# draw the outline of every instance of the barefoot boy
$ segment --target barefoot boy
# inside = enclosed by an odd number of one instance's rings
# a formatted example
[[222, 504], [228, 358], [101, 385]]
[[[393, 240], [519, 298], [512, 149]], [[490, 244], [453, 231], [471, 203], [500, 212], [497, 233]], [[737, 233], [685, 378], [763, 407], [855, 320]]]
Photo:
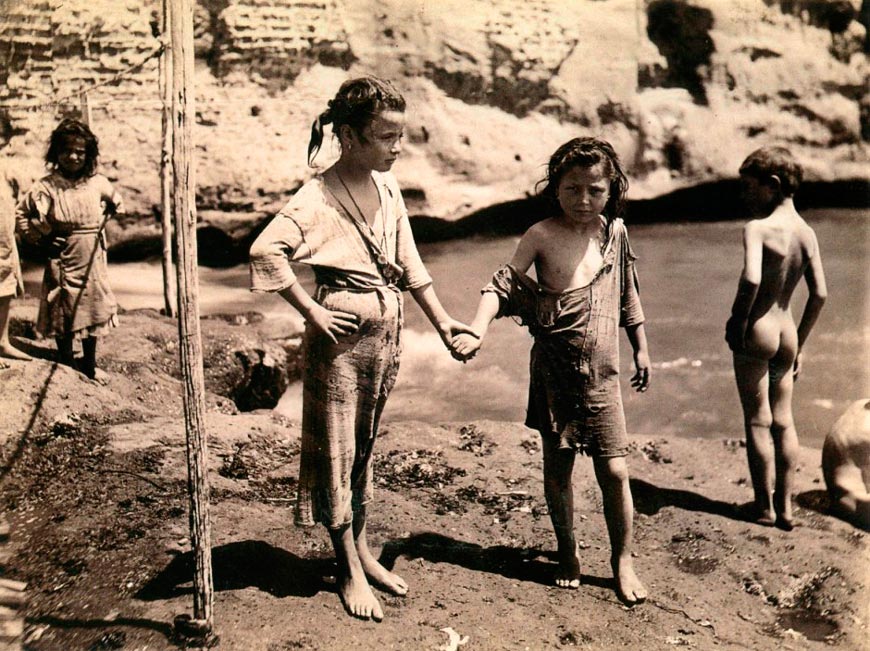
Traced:
[[[791, 498], [798, 441], [792, 413], [793, 384], [801, 370], [801, 351], [825, 301], [827, 292], [819, 248], [814, 232], [795, 210], [793, 196], [802, 179], [802, 169], [787, 149], [776, 147], [755, 150], [741, 165], [740, 174], [744, 200], [755, 219], [747, 223], [743, 230], [744, 265], [731, 315], [726, 326], [726, 341], [733, 352], [735, 375], [744, 415], [748, 459], [755, 499], [746, 515], [758, 523], [790, 530], [793, 525]], [[806, 281], [809, 293], [800, 324], [796, 327], [790, 311], [790, 298], [802, 276]]]
[[[619, 325], [624, 327], [633, 350], [636, 372], [630, 382], [639, 392], [648, 389], [650, 365], [632, 251], [620, 214], [628, 184], [612, 145], [596, 138], [577, 138], [562, 145], [550, 159], [543, 196], [551, 200], [555, 215], [532, 226], [522, 237], [510, 264], [496, 272], [491, 283], [484, 290], [472, 327], [477, 335], [457, 335], [452, 346], [455, 355], [466, 360], [476, 353], [492, 319], [498, 316], [519, 316], [536, 340], [531, 352], [529, 399], [526, 426], [539, 430], [542, 437], [545, 494], [557, 540], [559, 565], [555, 581], [559, 587], [577, 589], [581, 581], [580, 559], [573, 529], [573, 469], [577, 451], [591, 456], [603, 499], [604, 515], [611, 543], [611, 561], [618, 597], [631, 606], [644, 600], [648, 593], [636, 575], [631, 557], [633, 509], [626, 458], [629, 448], [620, 390], [618, 353]], [[534, 264], [537, 282], [524, 274]]]

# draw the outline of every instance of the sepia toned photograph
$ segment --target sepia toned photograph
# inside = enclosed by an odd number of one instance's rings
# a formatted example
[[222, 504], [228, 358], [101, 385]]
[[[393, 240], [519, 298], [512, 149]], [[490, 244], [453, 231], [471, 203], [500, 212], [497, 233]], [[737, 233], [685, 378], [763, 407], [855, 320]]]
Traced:
[[866, 0], [0, 0], [0, 651], [349, 650], [457, 651], [626, 650], [870, 651], [870, 3]]

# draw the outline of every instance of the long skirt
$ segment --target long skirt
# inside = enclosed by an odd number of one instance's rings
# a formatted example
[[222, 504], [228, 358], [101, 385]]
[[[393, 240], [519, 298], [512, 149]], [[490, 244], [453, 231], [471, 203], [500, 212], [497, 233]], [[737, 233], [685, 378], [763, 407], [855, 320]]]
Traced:
[[43, 278], [42, 292], [36, 329], [45, 336], [63, 336], [72, 335], [76, 338], [101, 335], [108, 327], [116, 325], [118, 308], [116, 299], [109, 285], [107, 255], [102, 239], [96, 229], [70, 233], [67, 237], [66, 243], [58, 258], [53, 258], [48, 261]]
[[370, 291], [351, 291], [320, 286], [316, 299], [327, 309], [355, 314], [359, 320], [358, 330], [352, 335], [339, 337], [337, 345], [310, 326], [306, 327], [303, 342], [303, 410], [300, 469], [295, 524], [307, 527], [319, 522], [334, 530], [352, 524], [354, 512], [373, 499], [372, 458], [380, 418], [398, 372], [402, 315], [402, 295], [396, 291], [384, 288]]

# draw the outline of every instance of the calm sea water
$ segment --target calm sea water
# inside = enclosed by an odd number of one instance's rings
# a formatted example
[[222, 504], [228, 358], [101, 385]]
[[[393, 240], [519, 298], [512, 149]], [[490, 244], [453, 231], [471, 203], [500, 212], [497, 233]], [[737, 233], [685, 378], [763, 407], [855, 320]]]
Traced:
[[[652, 385], [647, 394], [634, 394], [629, 387], [631, 354], [626, 337], [621, 337], [623, 388], [629, 432], [647, 436], [674, 435], [709, 438], [742, 437], [742, 420], [724, 330], [742, 263], [740, 222], [629, 225], [629, 232], [636, 254], [653, 366]], [[870, 211], [809, 211], [806, 216], [817, 232], [828, 281], [829, 299], [804, 351], [805, 369], [795, 388], [794, 407], [799, 435], [803, 444], [819, 448], [827, 431], [849, 402], [870, 395]], [[509, 318], [495, 322], [478, 358], [464, 365], [451, 358], [413, 300], [408, 295], [402, 368], [384, 420], [417, 420], [436, 423], [477, 419], [521, 421], [525, 415], [530, 336]], [[443, 303], [455, 318], [471, 320], [482, 288], [494, 270], [510, 258], [518, 238], [473, 238], [421, 246], [421, 252]], [[257, 310], [274, 317], [295, 314], [278, 296], [250, 294], [246, 266], [229, 269], [201, 269], [200, 302], [202, 314]], [[159, 262], [111, 265], [111, 282], [121, 304], [127, 309], [162, 306]], [[294, 418], [300, 414], [300, 387], [294, 385], [283, 398], [278, 410]], [[801, 286], [793, 300], [792, 311], [798, 320], [807, 294]], [[39, 280], [38, 270], [28, 271], [29, 289]]]

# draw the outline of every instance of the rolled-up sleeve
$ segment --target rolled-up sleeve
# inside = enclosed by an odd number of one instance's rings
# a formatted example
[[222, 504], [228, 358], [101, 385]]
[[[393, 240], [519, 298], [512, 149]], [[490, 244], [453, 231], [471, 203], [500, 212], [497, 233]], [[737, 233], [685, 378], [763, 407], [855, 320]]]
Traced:
[[519, 318], [521, 324], [526, 325], [536, 324], [537, 302], [535, 292], [521, 281], [518, 273], [509, 265], [504, 265], [494, 273], [490, 282], [481, 289], [481, 294], [488, 293], [494, 293], [499, 298], [499, 308], [496, 318], [501, 318], [507, 316]]
[[400, 193], [397, 192], [396, 257], [397, 264], [405, 271], [401, 281], [401, 288], [405, 290], [412, 290], [427, 286], [432, 283], [432, 279], [424, 265], [417, 249], [410, 223], [406, 207]]
[[630, 245], [626, 231], [623, 231], [622, 237], [621, 266], [621, 284], [620, 327], [629, 327], [641, 324], [645, 319], [639, 295], [639, 286], [635, 263], [636, 257]]
[[283, 212], [276, 215], [256, 239], [250, 248], [249, 259], [252, 292], [277, 292], [295, 284], [297, 280], [290, 263], [294, 253], [299, 250], [304, 241], [304, 235], [298, 223]]

